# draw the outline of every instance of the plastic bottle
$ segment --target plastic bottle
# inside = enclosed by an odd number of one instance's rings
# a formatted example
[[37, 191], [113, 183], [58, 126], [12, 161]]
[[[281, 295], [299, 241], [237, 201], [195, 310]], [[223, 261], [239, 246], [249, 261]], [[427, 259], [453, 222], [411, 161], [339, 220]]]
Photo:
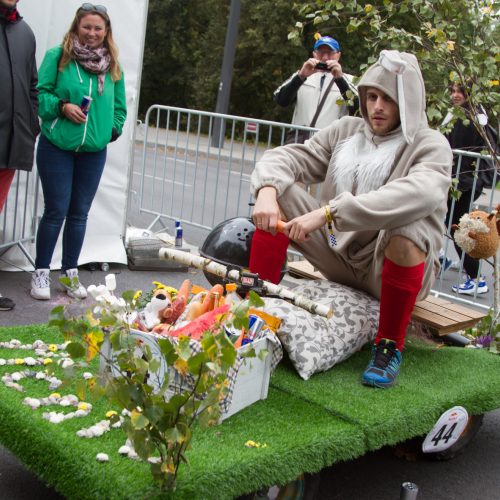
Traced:
[[225, 303], [230, 305], [231, 306], [238, 303], [242, 301], [241, 297], [237, 294], [236, 289], [237, 291], [237, 287], [236, 283], [227, 283], [225, 286], [226, 294], [225, 299]]

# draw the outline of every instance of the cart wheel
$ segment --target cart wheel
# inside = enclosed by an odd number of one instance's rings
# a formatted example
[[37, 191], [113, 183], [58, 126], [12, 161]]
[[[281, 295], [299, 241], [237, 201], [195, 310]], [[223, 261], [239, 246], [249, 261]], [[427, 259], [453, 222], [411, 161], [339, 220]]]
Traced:
[[267, 488], [251, 494], [238, 497], [236, 500], [262, 500], [270, 498], [269, 494], [273, 489], [271, 498], [278, 500], [316, 500], [321, 480], [321, 476], [320, 473], [312, 474], [305, 474], [301, 475], [296, 479], [282, 486], [275, 486], [271, 488]]
[[476, 435], [482, 425], [484, 414], [478, 415], [469, 415], [467, 424], [459, 438], [451, 447], [443, 451], [434, 453], [423, 453], [422, 446], [425, 437], [417, 437], [401, 443], [395, 447], [395, 453], [398, 457], [413, 461], [420, 459], [424, 459], [434, 461], [443, 461], [450, 460], [461, 454]]

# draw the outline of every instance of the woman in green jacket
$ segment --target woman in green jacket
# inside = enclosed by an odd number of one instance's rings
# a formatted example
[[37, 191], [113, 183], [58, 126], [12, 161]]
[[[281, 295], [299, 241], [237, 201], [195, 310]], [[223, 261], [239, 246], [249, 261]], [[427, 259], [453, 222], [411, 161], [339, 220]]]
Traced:
[[126, 104], [123, 72], [118, 61], [118, 51], [113, 39], [110, 19], [104, 6], [85, 3], [77, 11], [74, 19], [61, 45], [48, 50], [39, 69], [39, 114], [42, 120], [42, 131], [37, 152], [37, 166], [44, 195], [44, 213], [37, 231], [35, 271], [32, 276], [31, 294], [35, 299], [50, 300], [50, 264], [58, 236], [64, 223], [61, 273], [70, 279], [72, 286], [64, 286], [70, 297], [85, 298], [87, 294], [86, 289], [79, 283], [77, 266], [86, 231], [87, 216], [98, 187], [105, 164], [107, 144], [117, 139], [121, 133], [126, 116]]

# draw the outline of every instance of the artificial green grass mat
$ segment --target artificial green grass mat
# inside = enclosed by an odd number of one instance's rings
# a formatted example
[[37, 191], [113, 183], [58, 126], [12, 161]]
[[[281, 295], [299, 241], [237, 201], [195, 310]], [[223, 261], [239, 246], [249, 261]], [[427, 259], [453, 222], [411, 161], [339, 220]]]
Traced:
[[[365, 453], [364, 434], [354, 425], [315, 404], [304, 404], [302, 400], [279, 390], [271, 390], [267, 400], [256, 403], [216, 427], [208, 429], [196, 429], [192, 449], [188, 453], [190, 466], [181, 468], [175, 497], [192, 499], [231, 498], [272, 484], [288, 482], [304, 471], [314, 472], [339, 460], [349, 460]], [[68, 420], [60, 424], [52, 424], [42, 418], [43, 411], [62, 411], [60, 406], [33, 410], [21, 403], [26, 396], [43, 397], [49, 394], [47, 382], [24, 378], [21, 382], [25, 390], [22, 394], [0, 383], [0, 441], [41, 478], [68, 498], [153, 498], [160, 494], [151, 478], [148, 465], [118, 456], [117, 450], [125, 441], [125, 433], [119, 429], [111, 431], [98, 438], [87, 439], [76, 437], [76, 431], [102, 420], [109, 409], [104, 400], [94, 403], [93, 410], [87, 417]], [[40, 325], [26, 327], [0, 328], [0, 340], [5, 341], [15, 338], [26, 344], [39, 338], [47, 342], [61, 342], [61, 338], [56, 331]], [[0, 357], [13, 358], [31, 356], [32, 351], [0, 349]], [[1, 366], [0, 373], [26, 370], [26, 366]], [[107, 453], [111, 460], [107, 463], [98, 463], [95, 458], [98, 452]], [[244, 445], [249, 439], [268, 446], [259, 448], [248, 448]], [[64, 394], [72, 392], [69, 388], [57, 391]]]
[[[181, 467], [175, 498], [204, 499], [231, 498], [267, 486], [286, 483], [303, 472], [315, 472], [338, 461], [356, 458], [371, 450], [428, 432], [443, 411], [455, 405], [462, 405], [473, 415], [500, 407], [500, 358], [484, 351], [448, 347], [440, 348], [410, 339], [404, 352], [404, 359], [397, 386], [389, 390], [378, 390], [362, 386], [359, 380], [369, 358], [369, 350], [364, 350], [327, 372], [313, 376], [309, 381], [303, 381], [288, 364], [282, 363], [272, 377], [268, 398], [245, 409], [216, 427], [195, 430], [192, 448], [188, 453], [190, 465]], [[118, 456], [117, 450], [127, 439], [122, 429], [113, 430], [99, 438], [85, 439], [76, 436], [76, 431], [102, 420], [109, 408], [104, 400], [94, 403], [93, 410], [86, 418], [75, 418], [56, 425], [42, 419], [42, 411], [63, 411], [60, 406], [33, 410], [21, 403], [26, 396], [43, 397], [50, 393], [47, 382], [23, 378], [24, 393], [0, 385], [0, 441], [46, 482], [69, 498], [153, 498], [161, 494], [150, 477], [149, 465]], [[47, 342], [61, 342], [60, 335], [42, 324], [25, 327], [0, 328], [0, 341], [16, 338], [23, 343], [30, 343], [39, 338]], [[32, 351], [0, 349], [0, 357], [13, 358], [33, 355]], [[1, 366], [0, 373], [26, 370], [26, 366]], [[108, 453], [109, 463], [98, 463], [95, 458], [98, 452]], [[246, 448], [248, 439], [268, 446], [259, 448]], [[56, 391], [64, 394], [74, 392], [69, 388]], [[90, 370], [97, 372], [97, 359]]]
[[271, 382], [273, 387], [303, 398], [343, 416], [346, 420], [359, 425], [366, 437], [367, 451], [377, 449], [388, 444], [394, 444], [415, 436], [426, 434], [445, 410], [457, 405], [464, 406], [470, 415], [479, 414], [500, 407], [500, 357], [480, 349], [468, 349], [457, 347], [442, 347], [411, 337], [406, 342], [401, 369], [396, 385], [389, 390], [381, 390], [361, 385], [360, 378], [370, 358], [370, 350], [364, 349], [327, 372], [315, 375], [305, 383], [292, 369], [277, 371]]

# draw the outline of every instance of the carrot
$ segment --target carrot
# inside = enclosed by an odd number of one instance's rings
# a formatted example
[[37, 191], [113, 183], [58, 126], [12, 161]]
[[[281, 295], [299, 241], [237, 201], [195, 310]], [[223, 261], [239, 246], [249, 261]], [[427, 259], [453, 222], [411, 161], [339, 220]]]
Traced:
[[192, 294], [196, 295], [202, 292], [207, 292], [206, 288], [204, 288], [198, 285], [194, 284], [193, 283], [191, 291], [192, 293]]
[[171, 307], [169, 307], [163, 311], [162, 315], [166, 323], [174, 324], [184, 311], [190, 294], [191, 286], [191, 281], [187, 279], [183, 281], [183, 282], [177, 293], [176, 297], [172, 303]]
[[216, 300], [218, 294], [219, 298], [223, 294], [224, 290], [223, 286], [220, 284], [215, 284], [209, 291], [205, 297], [202, 303], [203, 308], [201, 313], [203, 314], [214, 309]]
[[214, 293], [218, 293], [220, 297], [221, 296], [224, 294], [224, 288], [222, 284], [215, 284], [210, 290], [210, 292]]
[[279, 232], [284, 232], [285, 228], [286, 222], [282, 221], [283, 220], [278, 220], [276, 224], [276, 231]]
[[180, 287], [178, 293], [176, 296], [176, 299], [180, 297], [184, 297], [186, 302], [187, 303], [191, 289], [191, 282], [189, 279], [185, 279]]
[[197, 301], [198, 302], [191, 302], [188, 307], [187, 313], [185, 318], [187, 321], [191, 321], [195, 319], [201, 315], [202, 313], [203, 306], [201, 302]]

